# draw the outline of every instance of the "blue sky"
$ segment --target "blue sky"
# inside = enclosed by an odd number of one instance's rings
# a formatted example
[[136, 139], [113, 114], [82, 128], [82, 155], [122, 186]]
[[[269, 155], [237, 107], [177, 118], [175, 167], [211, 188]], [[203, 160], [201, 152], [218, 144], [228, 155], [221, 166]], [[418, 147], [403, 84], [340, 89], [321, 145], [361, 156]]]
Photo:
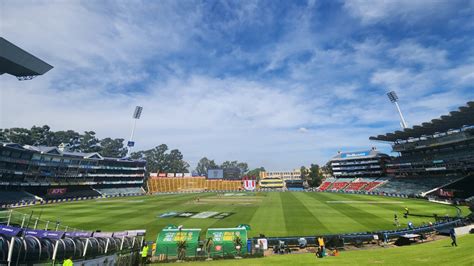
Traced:
[[381, 150], [389, 151], [389, 146], [369, 141], [368, 137], [400, 129], [399, 122], [394, 106], [390, 104], [385, 94], [392, 89], [398, 92], [402, 109], [410, 125], [418, 124], [443, 115], [474, 98], [474, 1], [407, 1], [88, 1], [5, 1], [0, 2], [0, 31], [2, 36], [55, 66], [47, 75], [22, 83], [10, 76], [0, 75], [0, 128], [49, 124], [54, 130], [73, 129], [77, 131], [94, 130], [100, 136], [128, 138], [131, 127], [131, 114], [135, 105], [144, 106], [143, 115], [137, 126], [136, 141], [139, 149], [147, 149], [165, 142], [171, 148], [179, 148], [193, 167], [201, 157], [206, 156], [220, 162], [227, 160], [247, 161], [251, 167], [263, 166], [270, 170], [286, 170], [313, 163], [323, 164], [339, 151], [365, 150], [375, 145]]

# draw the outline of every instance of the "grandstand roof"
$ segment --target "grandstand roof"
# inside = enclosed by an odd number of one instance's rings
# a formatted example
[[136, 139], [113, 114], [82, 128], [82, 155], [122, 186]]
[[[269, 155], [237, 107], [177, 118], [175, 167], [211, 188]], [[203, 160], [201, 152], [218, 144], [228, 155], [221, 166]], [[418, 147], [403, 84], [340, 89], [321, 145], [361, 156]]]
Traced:
[[388, 133], [384, 135], [372, 136], [369, 140], [374, 140], [390, 142], [394, 142], [400, 140], [406, 140], [412, 138], [420, 138], [418, 137], [433, 135], [437, 133], [441, 133], [446, 132], [450, 130], [459, 129], [465, 126], [470, 126], [474, 125], [474, 101], [470, 101], [464, 106], [459, 107], [457, 111], [453, 111], [446, 115], [441, 116], [440, 118], [434, 119], [429, 122], [422, 123], [421, 125], [416, 125], [410, 128], [407, 128], [402, 131], [399, 130], [392, 133]]
[[389, 156], [374, 149], [373, 149], [365, 151], [347, 152], [340, 152], [330, 160], [333, 161], [350, 160], [359, 159], [374, 158], [383, 157], [387, 157]]
[[56, 155], [60, 156], [75, 157], [87, 159], [109, 160], [120, 161], [135, 161], [145, 162], [141, 159], [119, 158], [105, 157], [96, 152], [87, 153], [72, 151], [65, 151], [53, 146], [42, 146], [22, 145], [14, 143], [4, 143], [0, 142], [0, 146], [16, 149], [44, 154]]
[[52, 66], [15, 45], [0, 36], [0, 75], [6, 73], [16, 76], [19, 79], [30, 79], [35, 76], [44, 74], [54, 67]]

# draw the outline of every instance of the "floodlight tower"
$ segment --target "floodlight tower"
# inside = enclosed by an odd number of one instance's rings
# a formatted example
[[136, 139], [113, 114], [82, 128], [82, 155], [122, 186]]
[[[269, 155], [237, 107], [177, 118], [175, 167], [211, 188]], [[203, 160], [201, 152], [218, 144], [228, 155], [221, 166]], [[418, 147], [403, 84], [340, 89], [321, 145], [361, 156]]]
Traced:
[[401, 121], [401, 125], [402, 129], [404, 129], [408, 128], [407, 124], [402, 113], [400, 108], [398, 104], [398, 97], [395, 91], [390, 91], [387, 95], [390, 101], [395, 104], [396, 107], [398, 111]]
[[127, 157], [129, 157], [131, 153], [132, 148], [134, 147], [134, 143], [133, 139], [136, 126], [137, 120], [140, 119], [143, 108], [144, 107], [138, 106], [136, 106], [135, 110], [132, 117], [133, 121], [133, 125], [130, 138], [127, 144], [128, 149], [127, 153]]

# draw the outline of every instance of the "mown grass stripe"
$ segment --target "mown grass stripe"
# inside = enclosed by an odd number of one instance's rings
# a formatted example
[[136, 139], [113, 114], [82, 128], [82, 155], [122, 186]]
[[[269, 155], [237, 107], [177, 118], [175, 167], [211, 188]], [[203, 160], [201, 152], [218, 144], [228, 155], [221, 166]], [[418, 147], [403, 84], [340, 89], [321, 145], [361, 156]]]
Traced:
[[299, 235], [303, 232], [304, 235], [314, 235], [318, 231], [326, 231], [328, 230], [322, 222], [311, 212], [308, 209], [294, 194], [300, 192], [287, 192], [282, 194], [282, 205], [284, 213], [286, 229], [289, 235]]

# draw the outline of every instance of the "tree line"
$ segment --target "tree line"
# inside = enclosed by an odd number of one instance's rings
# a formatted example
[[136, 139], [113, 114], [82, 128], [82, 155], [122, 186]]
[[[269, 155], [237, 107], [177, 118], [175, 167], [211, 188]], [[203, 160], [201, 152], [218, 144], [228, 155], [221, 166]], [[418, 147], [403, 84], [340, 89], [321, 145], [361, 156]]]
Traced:
[[[59, 131], [52, 131], [48, 125], [42, 126], [34, 126], [30, 128], [18, 128], [0, 129], [0, 142], [9, 143], [16, 143], [21, 145], [44, 146], [57, 147], [62, 144], [68, 151], [88, 153], [97, 152], [105, 157], [120, 158], [124, 158], [127, 154], [127, 147], [125, 146], [123, 138], [114, 138], [107, 137], [99, 140], [94, 131], [86, 131], [80, 133], [73, 130]], [[152, 149], [131, 153], [131, 158], [136, 159], [142, 159], [147, 161], [147, 172], [171, 172], [184, 173], [188, 172], [189, 164], [183, 160], [183, 155], [178, 149], [174, 149], [168, 152], [168, 145], [162, 144]]]
[[[112, 138], [108, 137], [101, 139], [97, 137], [95, 131], [86, 131], [80, 133], [73, 130], [57, 131], [52, 131], [48, 125], [42, 126], [34, 126], [29, 129], [25, 128], [18, 128], [0, 129], [0, 142], [13, 143], [17, 143], [21, 145], [44, 146], [52, 146], [57, 147], [62, 144], [70, 151], [88, 153], [97, 152], [105, 157], [122, 158], [127, 155], [127, 147], [125, 146], [123, 138]], [[185, 161], [182, 153], [177, 149], [170, 150], [166, 144], [162, 144], [151, 149], [134, 152], [129, 155], [133, 159], [141, 159], [147, 161], [147, 172], [182, 173], [189, 173], [190, 165]], [[200, 176], [207, 176], [208, 169], [216, 169], [239, 168], [241, 175], [252, 176], [259, 178], [260, 172], [265, 171], [264, 167], [249, 169], [247, 162], [231, 161], [225, 161], [218, 165], [214, 160], [204, 157], [199, 160], [196, 169], [192, 172]], [[310, 168], [300, 167], [301, 178], [307, 181], [309, 186], [313, 187], [321, 185], [322, 177], [320, 167], [316, 164], [311, 164]], [[325, 165], [322, 170], [330, 170], [329, 166]]]

